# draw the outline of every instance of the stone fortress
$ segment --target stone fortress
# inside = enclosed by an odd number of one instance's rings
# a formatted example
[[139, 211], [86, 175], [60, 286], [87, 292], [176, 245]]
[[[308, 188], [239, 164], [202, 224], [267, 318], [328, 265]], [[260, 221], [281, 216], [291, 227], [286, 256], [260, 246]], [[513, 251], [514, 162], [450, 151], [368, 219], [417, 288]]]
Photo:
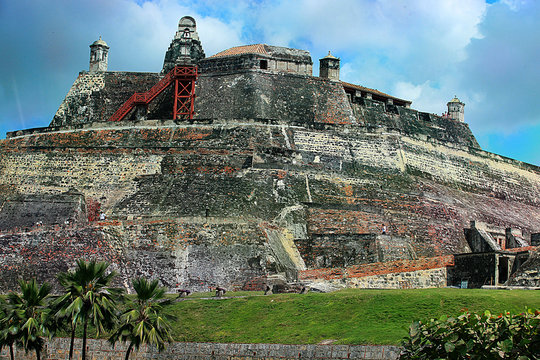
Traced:
[[448, 114], [440, 116], [411, 109], [410, 101], [340, 80], [340, 59], [330, 54], [320, 60], [320, 77], [313, 77], [310, 52], [263, 44], [238, 46], [206, 58], [192, 17], [183, 17], [165, 56], [163, 68], [159, 73], [107, 72], [109, 46], [101, 38], [91, 45], [90, 69], [79, 74], [48, 127], [11, 132], [0, 143], [0, 289], [4, 292], [14, 287], [18, 277], [54, 281], [55, 275], [72, 267], [77, 258], [95, 258], [111, 262], [124, 286], [135, 276], [159, 278], [164, 286], [202, 291], [219, 285], [231, 289], [258, 289], [278, 278], [305, 283], [315, 288], [359, 287], [410, 288], [468, 284], [472, 286], [511, 284], [539, 286], [537, 247], [540, 243], [540, 168], [482, 150], [464, 119], [464, 104], [456, 98], [448, 102]]

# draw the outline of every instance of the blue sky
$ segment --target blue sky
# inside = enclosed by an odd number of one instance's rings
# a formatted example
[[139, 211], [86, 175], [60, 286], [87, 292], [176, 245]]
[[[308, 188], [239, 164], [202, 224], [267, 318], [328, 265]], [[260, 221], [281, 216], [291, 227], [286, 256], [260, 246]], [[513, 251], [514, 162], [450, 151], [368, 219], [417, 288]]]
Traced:
[[109, 70], [157, 72], [161, 70], [164, 54], [175, 32], [178, 20], [186, 14], [196, 18], [200, 37], [207, 56], [235, 45], [264, 43], [310, 50], [314, 63], [314, 74], [318, 73], [318, 60], [330, 51], [341, 59], [341, 80], [377, 89], [413, 101], [412, 108], [439, 114], [446, 110], [446, 103], [456, 94], [465, 104], [465, 119], [485, 150], [540, 166], [540, 65], [540, 2], [531, 0], [406, 0], [305, 0], [287, 1], [209, 0], [191, 1], [155, 0], [0, 0], [0, 32], [2, 48], [0, 59], [0, 138], [8, 131], [48, 125], [79, 71], [88, 69], [89, 45], [100, 36], [110, 45]]

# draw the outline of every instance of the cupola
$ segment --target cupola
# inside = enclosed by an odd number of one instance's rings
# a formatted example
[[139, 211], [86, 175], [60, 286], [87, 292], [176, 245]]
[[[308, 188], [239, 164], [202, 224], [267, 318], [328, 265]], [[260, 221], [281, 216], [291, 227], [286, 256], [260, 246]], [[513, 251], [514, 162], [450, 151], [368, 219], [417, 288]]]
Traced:
[[321, 59], [320, 60], [320, 64], [319, 77], [324, 78], [335, 80], [339, 80], [340, 66], [340, 59], [332, 55], [330, 51], [329, 51], [327, 56]]
[[456, 95], [454, 98], [447, 103], [448, 109], [448, 116], [454, 120], [462, 122], [464, 122], [464, 108], [465, 104], [458, 99]]
[[101, 39], [101, 35], [100, 38], [94, 42], [90, 46], [90, 60], [89, 71], [92, 72], [107, 71], [108, 63], [108, 53], [109, 47], [105, 41]]

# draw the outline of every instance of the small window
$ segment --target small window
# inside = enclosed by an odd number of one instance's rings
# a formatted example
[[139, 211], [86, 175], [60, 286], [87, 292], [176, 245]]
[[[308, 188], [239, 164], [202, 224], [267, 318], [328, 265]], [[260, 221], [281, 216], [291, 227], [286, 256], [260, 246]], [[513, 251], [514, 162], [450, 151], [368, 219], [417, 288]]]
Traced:
[[190, 38], [190, 30], [186, 28], [184, 31], [183, 36], [185, 38]]
[[266, 69], [264, 70], [268, 69], [268, 61], [266, 60], [260, 60], [260, 69]]

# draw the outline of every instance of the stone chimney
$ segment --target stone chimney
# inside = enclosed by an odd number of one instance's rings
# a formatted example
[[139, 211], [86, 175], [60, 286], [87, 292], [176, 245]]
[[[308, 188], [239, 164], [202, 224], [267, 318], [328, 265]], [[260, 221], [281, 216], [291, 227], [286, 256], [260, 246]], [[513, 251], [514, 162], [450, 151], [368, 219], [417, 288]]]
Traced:
[[320, 66], [319, 77], [339, 81], [340, 63], [340, 59], [333, 56], [329, 51], [328, 55], [321, 59], [320, 60]]
[[100, 38], [90, 45], [90, 60], [89, 71], [92, 72], [107, 71], [108, 63], [108, 52], [109, 48], [106, 42], [102, 40], [100, 35]]

